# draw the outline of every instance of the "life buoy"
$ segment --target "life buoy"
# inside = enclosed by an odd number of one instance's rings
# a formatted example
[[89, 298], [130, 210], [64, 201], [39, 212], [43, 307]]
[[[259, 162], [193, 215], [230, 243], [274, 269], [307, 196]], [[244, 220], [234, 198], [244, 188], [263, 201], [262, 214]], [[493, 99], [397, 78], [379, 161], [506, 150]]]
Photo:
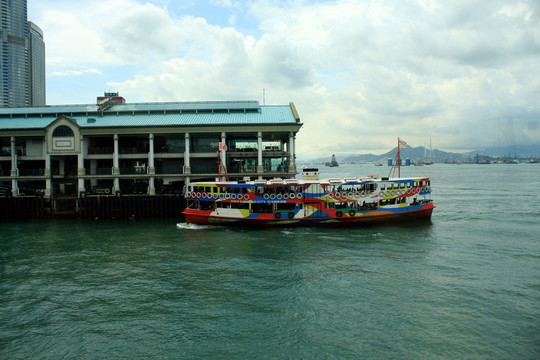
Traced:
[[276, 197], [278, 200], [282, 199], [283, 195], [280, 193], [281, 194], [277, 194]]
[[352, 192], [349, 192], [347, 196], [349, 197], [347, 198], [353, 198], [353, 196], [354, 196]]
[[269, 198], [269, 194], [264, 194], [263, 198], [266, 200], [270, 199]]
[[244, 195], [244, 200], [246, 201], [250, 200], [250, 196], [247, 194]]
[[296, 196], [295, 193], [291, 193], [290, 195], [290, 199], [295, 199]]
[[275, 194], [271, 194], [270, 197], [270, 199], [275, 199], [276, 197], [276, 195]]
[[303, 196], [302, 193], [297, 193], [296, 198], [301, 199], [302, 199]]
[[385, 193], [384, 191], [381, 191], [379, 194], [380, 197], [384, 197]]
[[335, 195], [336, 198], [340, 198], [341, 196], [342, 195], [338, 192], [336, 192]]
[[342, 217], [343, 213], [341, 211], [337, 211], [336, 214], [337, 217]]
[[350, 210], [349, 212], [349, 216], [353, 217], [354, 215], [355, 217], [355, 211], [354, 210]]
[[284, 201], [285, 200], [289, 199], [289, 195], [288, 194], [284, 194], [283, 197]]
[[232, 200], [236, 199], [236, 194], [231, 194], [231, 199], [234, 199]]
[[275, 217], [276, 219], [280, 219], [281, 218], [281, 214], [279, 213], [275, 213]]
[[201, 193], [199, 192], [197, 192], [196, 195], [197, 198], [201, 198]]
[[288, 218], [291, 219], [294, 217], [294, 213], [290, 212], [289, 214], [288, 212]]
[[105, 188], [104, 191], [107, 195], [108, 194], [110, 193], [110, 189], [109, 188]]

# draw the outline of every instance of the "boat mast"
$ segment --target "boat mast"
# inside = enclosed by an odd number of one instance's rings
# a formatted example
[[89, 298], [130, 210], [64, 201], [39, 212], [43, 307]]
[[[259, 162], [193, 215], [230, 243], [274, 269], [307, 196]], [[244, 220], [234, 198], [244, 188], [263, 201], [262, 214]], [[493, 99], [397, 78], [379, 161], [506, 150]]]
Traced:
[[396, 158], [395, 157], [394, 162], [392, 165], [389, 175], [389, 177], [394, 177], [396, 168], [397, 168], [398, 173], [398, 177], [401, 177], [400, 174], [401, 159], [400, 158], [400, 148], [402, 147], [406, 147], [406, 143], [398, 138], [398, 142]]

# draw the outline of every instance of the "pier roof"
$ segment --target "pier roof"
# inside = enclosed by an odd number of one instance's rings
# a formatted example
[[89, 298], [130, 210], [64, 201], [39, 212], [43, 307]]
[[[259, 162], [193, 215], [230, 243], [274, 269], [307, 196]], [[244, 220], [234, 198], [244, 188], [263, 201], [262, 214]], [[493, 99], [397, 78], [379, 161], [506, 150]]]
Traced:
[[4, 108], [0, 109], [0, 130], [44, 129], [62, 114], [77, 123], [82, 128], [148, 127], [163, 126], [193, 126], [246, 125], [269, 125], [288, 124], [301, 125], [300, 120], [293, 103], [286, 105], [260, 105], [258, 101], [218, 101], [214, 102], [192, 102], [113, 104], [46, 106], [38, 107]]

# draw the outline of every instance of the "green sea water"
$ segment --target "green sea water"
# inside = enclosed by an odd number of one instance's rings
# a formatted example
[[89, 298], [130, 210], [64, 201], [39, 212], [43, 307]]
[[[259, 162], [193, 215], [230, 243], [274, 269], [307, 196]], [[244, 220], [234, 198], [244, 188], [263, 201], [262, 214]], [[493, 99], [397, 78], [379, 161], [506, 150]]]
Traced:
[[[84, 220], [54, 220], [0, 222], [0, 359], [430, 359], [540, 359], [540, 164], [437, 165], [402, 168], [402, 176], [431, 176], [435, 209], [431, 222], [360, 227], [257, 229], [193, 226], [183, 223], [182, 217], [167, 219], [135, 219], [127, 221]], [[387, 175], [388, 167], [348, 165], [337, 168], [321, 168], [321, 177]]]

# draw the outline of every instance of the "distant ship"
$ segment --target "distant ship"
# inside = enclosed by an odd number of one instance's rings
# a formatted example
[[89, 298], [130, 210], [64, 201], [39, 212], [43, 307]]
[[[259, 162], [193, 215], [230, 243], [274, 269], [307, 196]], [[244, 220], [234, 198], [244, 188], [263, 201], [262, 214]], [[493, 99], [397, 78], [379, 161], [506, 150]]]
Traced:
[[326, 162], [325, 165], [325, 166], [334, 167], [338, 167], [339, 165], [337, 161], [336, 160], [335, 155], [332, 155], [332, 158], [330, 162]]

